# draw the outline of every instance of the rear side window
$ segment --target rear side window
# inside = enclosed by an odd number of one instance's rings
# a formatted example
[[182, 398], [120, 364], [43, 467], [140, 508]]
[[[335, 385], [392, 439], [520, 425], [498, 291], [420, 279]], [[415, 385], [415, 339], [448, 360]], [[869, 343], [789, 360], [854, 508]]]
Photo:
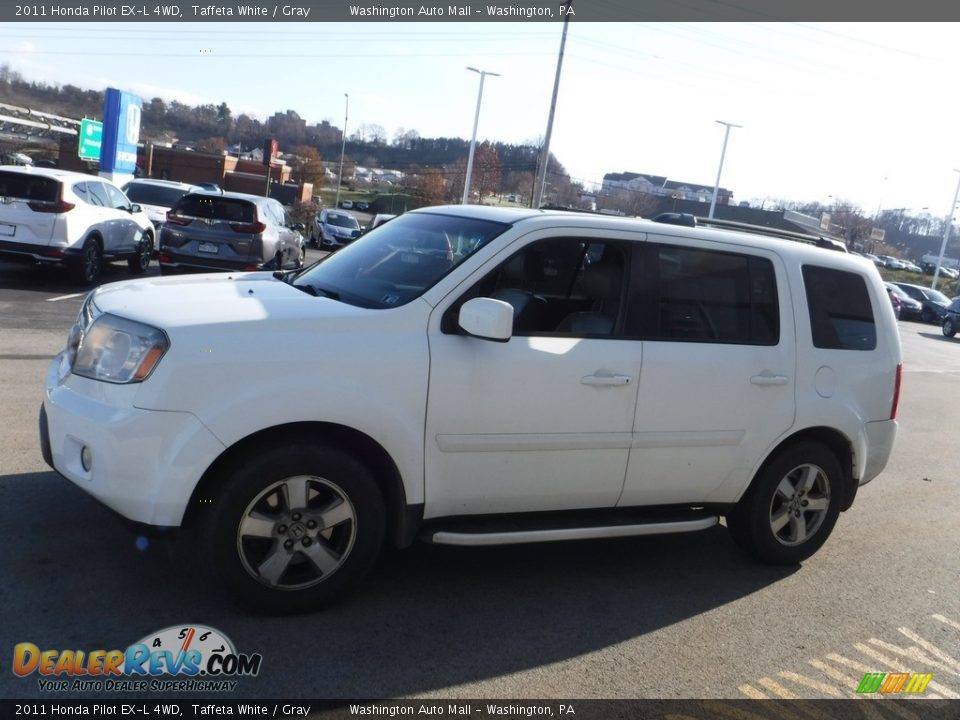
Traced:
[[59, 193], [59, 182], [52, 178], [8, 171], [0, 173], [0, 197], [24, 200], [46, 202], [57, 202]]
[[207, 195], [186, 195], [178, 201], [173, 210], [174, 214], [182, 216], [205, 219], [211, 219], [237, 223], [255, 223], [255, 206], [250, 202], [241, 199]]
[[815, 266], [803, 266], [803, 273], [808, 305], [814, 346], [821, 349], [872, 350], [876, 348], [876, 329], [872, 306], [864, 277], [856, 273]]
[[654, 304], [657, 314], [657, 322], [651, 333], [652, 339], [758, 345], [776, 345], [779, 341], [779, 305], [773, 264], [767, 258], [667, 245], [660, 245], [656, 252], [658, 282]]

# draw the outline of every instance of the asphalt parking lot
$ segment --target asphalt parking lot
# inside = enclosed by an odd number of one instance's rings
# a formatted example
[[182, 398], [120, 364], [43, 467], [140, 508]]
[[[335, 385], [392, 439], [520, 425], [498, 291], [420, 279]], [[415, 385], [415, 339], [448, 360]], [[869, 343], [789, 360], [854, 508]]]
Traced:
[[[387, 697], [490, 698], [828, 698], [853, 696], [849, 686], [866, 672], [903, 669], [933, 673], [928, 695], [960, 699], [960, 532], [960, 466], [955, 439], [960, 417], [960, 338], [945, 339], [936, 326], [900, 322], [905, 364], [898, 444], [886, 472], [862, 490], [825, 547], [799, 568], [776, 569], [752, 564], [737, 550], [722, 527], [689, 535], [482, 549], [419, 546], [384, 557], [378, 570], [350, 599], [324, 612], [288, 618], [253, 616], [230, 603], [198, 567], [190, 537], [138, 540], [113, 514], [47, 468], [40, 456], [35, 422], [46, 366], [63, 345], [83, 294], [58, 272], [0, 264], [0, 529], [0, 608], [0, 651], [9, 654], [16, 643], [31, 642], [42, 648], [118, 649], [165, 627], [196, 622], [221, 629], [240, 650], [264, 655], [260, 674], [240, 681], [239, 696], [267, 698], [383, 698]], [[0, 698], [47, 698], [34, 677], [22, 678], [0, 670]], [[127, 279], [126, 268], [119, 263], [104, 280]]]

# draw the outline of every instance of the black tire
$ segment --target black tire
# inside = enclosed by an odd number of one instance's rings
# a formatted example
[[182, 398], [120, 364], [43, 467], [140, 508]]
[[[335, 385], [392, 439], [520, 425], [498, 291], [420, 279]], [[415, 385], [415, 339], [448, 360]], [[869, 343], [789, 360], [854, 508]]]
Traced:
[[953, 321], [950, 317], [944, 319], [942, 326], [942, 332], [944, 336], [951, 338], [955, 336], [956, 332], [956, 328]]
[[376, 562], [385, 535], [385, 512], [382, 493], [369, 469], [350, 455], [336, 448], [303, 442], [288, 446], [269, 446], [247, 454], [225, 474], [211, 508], [201, 520], [201, 540], [212, 570], [243, 605], [258, 611], [289, 613], [317, 610], [345, 593], [367, 574]]
[[130, 273], [136, 275], [145, 273], [149, 267], [153, 254], [153, 239], [149, 233], [144, 233], [138, 243], [136, 254], [128, 258], [127, 262]]
[[762, 562], [774, 565], [795, 565], [813, 555], [827, 540], [839, 515], [843, 491], [843, 473], [835, 454], [818, 442], [804, 441], [788, 447], [763, 467], [742, 499], [726, 517], [727, 525], [735, 542], [748, 553]]
[[103, 263], [102, 252], [99, 242], [90, 236], [84, 243], [80, 255], [72, 265], [70, 269], [73, 280], [79, 284], [88, 285], [94, 284], [101, 274]]

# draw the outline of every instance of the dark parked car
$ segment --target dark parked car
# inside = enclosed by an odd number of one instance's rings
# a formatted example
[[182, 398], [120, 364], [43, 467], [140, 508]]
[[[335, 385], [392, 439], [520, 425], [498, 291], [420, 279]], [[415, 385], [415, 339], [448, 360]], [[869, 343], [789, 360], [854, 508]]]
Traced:
[[915, 319], [920, 317], [922, 309], [922, 303], [911, 297], [903, 290], [893, 283], [886, 282], [885, 286], [894, 306], [898, 319]]
[[960, 297], [954, 299], [946, 309], [942, 324], [942, 331], [944, 336], [953, 338], [960, 327]]
[[238, 193], [209, 194], [205, 192], [185, 194], [171, 209], [160, 234], [159, 259], [161, 273], [195, 272], [299, 268], [303, 266], [305, 258], [305, 242], [301, 232], [304, 228], [302, 224], [291, 224], [285, 209], [278, 201], [260, 196]]
[[950, 299], [941, 292], [927, 287], [906, 283], [893, 283], [903, 290], [907, 295], [921, 303], [920, 320], [927, 323], [941, 323], [947, 307], [950, 303]]

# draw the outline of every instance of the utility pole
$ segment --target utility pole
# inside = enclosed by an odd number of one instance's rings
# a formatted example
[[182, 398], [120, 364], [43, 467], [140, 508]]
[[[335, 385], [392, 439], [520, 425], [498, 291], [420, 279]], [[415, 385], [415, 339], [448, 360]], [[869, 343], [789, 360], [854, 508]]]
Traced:
[[[958, 178], [958, 184], [948, 213], [945, 219], [945, 226], [944, 235], [931, 285], [931, 289], [936, 289], [937, 282], [950, 236], [954, 213], [957, 205], [958, 197], [960, 197], [960, 178]], [[960, 170], [954, 168], [954, 172], [960, 173]]]
[[347, 127], [349, 107], [349, 95], [345, 92], [345, 115], [344, 126], [342, 136], [342, 143], [337, 189], [334, 208], [339, 207], [339, 200], [342, 181], [344, 160], [345, 144], [347, 133]]
[[554, 85], [545, 138], [541, 154], [539, 173], [535, 186], [535, 195], [533, 201], [533, 208], [539, 208], [542, 203], [546, 179], [547, 168], [549, 161], [551, 136], [559, 88], [564, 51], [568, 28], [570, 13], [566, 12], [572, 5], [572, 0], [567, 0], [561, 7], [560, 11], [564, 18], [561, 42], [559, 51]]

